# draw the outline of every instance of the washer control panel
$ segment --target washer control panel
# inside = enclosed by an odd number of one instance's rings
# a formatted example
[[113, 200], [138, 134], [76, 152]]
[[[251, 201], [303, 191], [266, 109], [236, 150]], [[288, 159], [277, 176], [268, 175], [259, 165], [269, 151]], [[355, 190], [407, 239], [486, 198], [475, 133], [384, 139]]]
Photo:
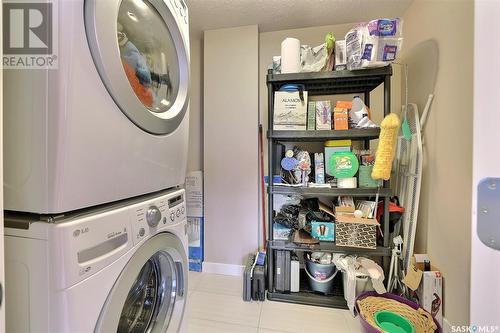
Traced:
[[162, 228], [184, 221], [186, 218], [185, 193], [183, 189], [169, 194], [145, 203], [141, 206], [136, 207], [133, 211], [132, 221], [133, 223], [133, 233], [134, 243], [138, 243], [142, 240], [155, 234]]

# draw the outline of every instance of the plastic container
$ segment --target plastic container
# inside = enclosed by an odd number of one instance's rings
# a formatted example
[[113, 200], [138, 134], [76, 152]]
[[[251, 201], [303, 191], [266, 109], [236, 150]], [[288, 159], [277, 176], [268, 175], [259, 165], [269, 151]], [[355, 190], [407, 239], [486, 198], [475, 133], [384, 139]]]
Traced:
[[357, 96], [353, 98], [352, 103], [352, 107], [349, 113], [349, 116], [354, 124], [356, 125], [365, 117], [369, 117], [369, 111], [363, 101], [360, 97]]
[[327, 279], [323, 280], [320, 280], [315, 278], [309, 273], [307, 269], [306, 268], [306, 273], [308, 277], [309, 283], [311, 290], [325, 294], [332, 294], [333, 290], [333, 280], [337, 274], [338, 270]]
[[359, 168], [359, 183], [358, 181], [359, 188], [374, 188], [378, 187], [379, 182], [371, 177], [371, 174], [373, 170], [373, 165], [360, 165]]
[[339, 152], [347, 152], [351, 151], [352, 140], [330, 140], [325, 142], [325, 146], [324, 151], [325, 153], [324, 157], [325, 171], [327, 175], [333, 176], [332, 170], [330, 170], [330, 159], [334, 153]]
[[[374, 289], [370, 278], [366, 275], [358, 272], [356, 277], [356, 292], [355, 297], [357, 297], [363, 293], [369, 291], [373, 291]], [[347, 274], [343, 272], [342, 271], [343, 285], [343, 290], [347, 290]]]
[[313, 262], [306, 258], [306, 273], [308, 277], [309, 284], [312, 290], [318, 292], [325, 294], [331, 294], [333, 290], [333, 281], [338, 272], [337, 268], [334, 263], [326, 265]]
[[390, 311], [378, 311], [374, 317], [375, 321], [380, 328], [385, 332], [392, 333], [415, 333], [415, 329], [410, 322], [403, 317], [397, 314]]
[[[362, 294], [357, 298], [356, 304], [356, 310], [359, 314], [359, 308], [357, 304], [357, 301], [365, 298], [371, 296], [379, 297], [383, 297], [395, 300], [399, 302], [407, 305], [416, 310], [421, 307], [417, 304], [402, 297], [393, 294], [387, 293], [380, 295], [374, 291], [370, 291]], [[367, 322], [363, 317], [359, 315], [359, 319], [364, 333], [380, 333], [380, 330], [374, 327]], [[438, 321], [434, 317], [434, 321], [437, 327], [434, 333], [443, 333], [441, 326]]]

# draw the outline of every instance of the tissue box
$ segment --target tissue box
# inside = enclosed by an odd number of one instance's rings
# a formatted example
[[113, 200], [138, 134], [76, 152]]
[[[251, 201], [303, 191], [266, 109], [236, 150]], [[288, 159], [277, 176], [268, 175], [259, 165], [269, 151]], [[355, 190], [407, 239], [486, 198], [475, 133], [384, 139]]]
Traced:
[[332, 222], [326, 222], [312, 221], [311, 224], [312, 230], [311, 228], [311, 233], [312, 237], [316, 238], [321, 241], [335, 241], [335, 224]]

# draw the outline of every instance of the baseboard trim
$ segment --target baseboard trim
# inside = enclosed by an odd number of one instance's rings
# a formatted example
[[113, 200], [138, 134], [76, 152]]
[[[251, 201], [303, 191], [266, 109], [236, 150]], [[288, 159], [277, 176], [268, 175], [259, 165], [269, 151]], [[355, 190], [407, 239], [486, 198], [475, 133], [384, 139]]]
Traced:
[[237, 276], [242, 276], [243, 274], [244, 266], [242, 265], [237, 265], [220, 263], [204, 262], [202, 264], [202, 272], [207, 273], [226, 275]]
[[443, 333], [452, 333], [452, 328], [451, 328], [452, 326], [451, 325], [446, 318], [443, 318], [443, 325], [442, 330], [443, 328]]

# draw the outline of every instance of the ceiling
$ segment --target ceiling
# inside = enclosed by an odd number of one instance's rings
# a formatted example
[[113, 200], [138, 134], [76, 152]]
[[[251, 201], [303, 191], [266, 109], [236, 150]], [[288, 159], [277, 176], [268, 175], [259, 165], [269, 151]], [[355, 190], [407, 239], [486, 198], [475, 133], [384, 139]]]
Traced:
[[318, 26], [358, 22], [383, 17], [395, 17], [402, 16], [413, 0], [185, 0], [189, 9], [191, 35], [200, 36], [202, 32], [206, 30], [240, 26], [258, 24], [261, 32]]

